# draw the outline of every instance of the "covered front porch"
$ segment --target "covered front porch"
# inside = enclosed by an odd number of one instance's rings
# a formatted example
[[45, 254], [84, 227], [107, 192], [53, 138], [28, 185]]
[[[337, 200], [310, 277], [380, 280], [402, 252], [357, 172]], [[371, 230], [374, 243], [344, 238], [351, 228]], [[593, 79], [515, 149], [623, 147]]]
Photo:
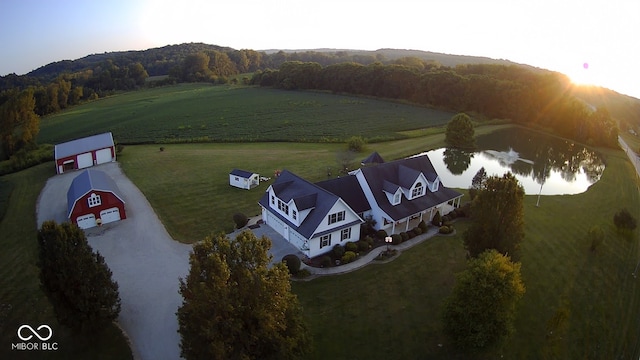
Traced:
[[462, 195], [447, 202], [443, 203], [431, 208], [411, 215], [405, 218], [395, 221], [389, 222], [385, 220], [386, 226], [382, 229], [386, 230], [389, 235], [408, 231], [416, 227], [421, 221], [430, 222], [433, 218], [435, 214], [439, 211], [441, 215], [445, 215], [457, 208], [460, 206]]

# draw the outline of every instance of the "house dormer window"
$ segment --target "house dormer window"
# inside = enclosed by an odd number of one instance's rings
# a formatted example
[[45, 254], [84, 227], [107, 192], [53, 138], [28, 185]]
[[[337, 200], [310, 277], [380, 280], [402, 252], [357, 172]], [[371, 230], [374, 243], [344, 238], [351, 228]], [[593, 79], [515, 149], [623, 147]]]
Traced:
[[396, 205], [400, 203], [401, 199], [401, 194], [402, 193], [398, 192], [394, 195], [393, 200], [393, 205]]
[[101, 196], [94, 193], [92, 193], [88, 199], [88, 205], [89, 207], [93, 207], [101, 205]]
[[289, 208], [287, 204], [282, 201], [278, 199], [278, 209], [288, 216], [289, 214]]
[[297, 214], [296, 210], [292, 210], [292, 216], [293, 220], [297, 220]]
[[330, 225], [337, 222], [342, 221], [345, 219], [345, 211], [341, 211], [341, 212], [334, 213], [329, 215], [328, 218], [328, 224]]
[[412, 199], [423, 195], [424, 193], [424, 187], [422, 183], [421, 182], [417, 182], [412, 191]]

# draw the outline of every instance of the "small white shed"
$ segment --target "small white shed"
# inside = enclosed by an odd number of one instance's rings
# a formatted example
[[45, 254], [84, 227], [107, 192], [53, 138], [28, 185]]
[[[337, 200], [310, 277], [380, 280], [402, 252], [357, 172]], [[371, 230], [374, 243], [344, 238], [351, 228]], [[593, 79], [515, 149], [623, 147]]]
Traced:
[[237, 169], [233, 169], [229, 174], [229, 182], [231, 186], [237, 187], [242, 189], [246, 189], [248, 190], [255, 187], [259, 185], [259, 174], [247, 171]]

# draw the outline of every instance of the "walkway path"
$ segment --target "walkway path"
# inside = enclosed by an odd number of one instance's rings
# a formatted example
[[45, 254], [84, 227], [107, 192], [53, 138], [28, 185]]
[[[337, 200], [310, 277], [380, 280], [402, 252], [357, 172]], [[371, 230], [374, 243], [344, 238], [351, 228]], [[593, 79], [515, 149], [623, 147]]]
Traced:
[[[381, 253], [387, 250], [387, 246], [381, 246], [371, 250], [370, 252], [354, 261], [350, 263], [334, 267], [322, 268], [312, 267], [302, 264], [301, 268], [306, 269], [313, 275], [306, 279], [310, 280], [318, 276], [337, 275], [347, 273], [357, 270], [371, 263]], [[397, 245], [390, 245], [389, 248], [397, 250], [399, 252], [406, 250], [429, 239], [438, 234], [438, 228], [436, 227], [430, 226], [426, 233], [419, 235], [414, 238]]]

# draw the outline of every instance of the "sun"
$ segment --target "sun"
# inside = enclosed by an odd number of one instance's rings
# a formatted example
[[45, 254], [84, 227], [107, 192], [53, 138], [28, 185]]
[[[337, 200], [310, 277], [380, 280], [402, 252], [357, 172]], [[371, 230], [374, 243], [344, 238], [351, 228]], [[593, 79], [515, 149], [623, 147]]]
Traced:
[[567, 74], [573, 83], [577, 85], [595, 85], [595, 80], [593, 72], [588, 62], [584, 62], [580, 67], [575, 67], [569, 72]]

